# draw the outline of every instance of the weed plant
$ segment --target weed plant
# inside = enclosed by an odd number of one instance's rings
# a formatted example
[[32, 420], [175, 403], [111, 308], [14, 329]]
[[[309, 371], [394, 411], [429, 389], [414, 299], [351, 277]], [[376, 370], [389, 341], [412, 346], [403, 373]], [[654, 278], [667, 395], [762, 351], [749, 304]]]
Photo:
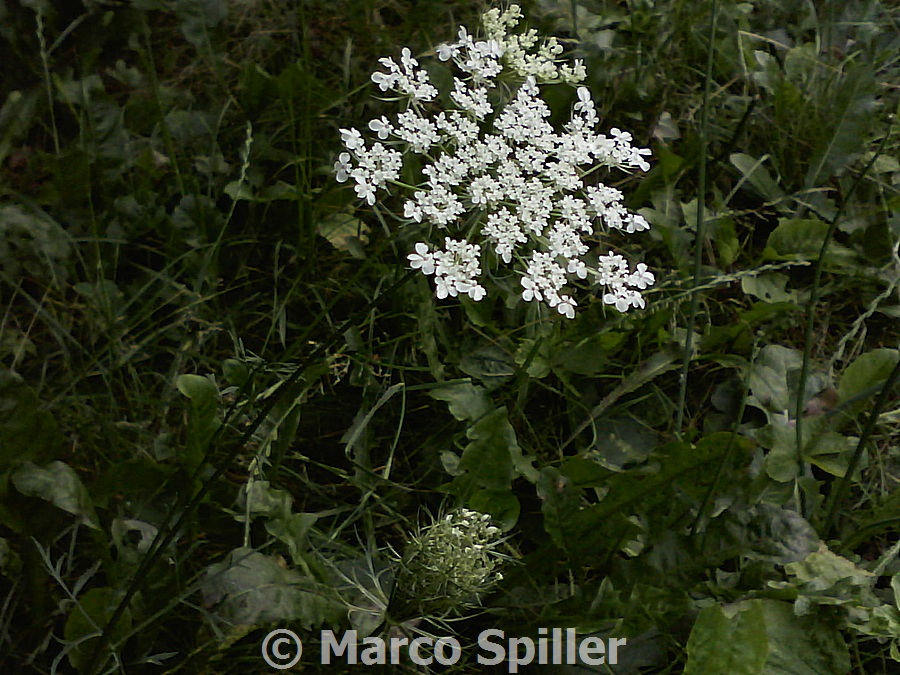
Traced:
[[[649, 155], [650, 171], [609, 177], [628, 210], [651, 226], [638, 238], [612, 242], [616, 254], [646, 264], [656, 281], [626, 313], [574, 278], [565, 307], [548, 310], [522, 299], [519, 283], [441, 297], [410, 261], [423, 232], [407, 221], [396, 188], [370, 201], [335, 180], [342, 132], [398, 111], [369, 78], [383, 56], [399, 60], [404, 45], [441, 87], [438, 45], [454, 41], [461, 23], [475, 36], [485, 6], [465, 2], [407, 1], [135, 0], [128, 2], [0, 1], [0, 527], [0, 671], [12, 673], [270, 673], [259, 647], [272, 628], [289, 628], [306, 643], [297, 671], [334, 673], [357, 668], [318, 663], [320, 630], [356, 630], [359, 638], [454, 636], [464, 656], [446, 672], [482, 672], [475, 640], [485, 628], [536, 638], [541, 628], [575, 628], [580, 637], [627, 638], [617, 663], [591, 667], [593, 672], [812, 675], [893, 672], [900, 660], [900, 158], [900, 10], [888, 1], [819, 2], [635, 0], [521, 2], [528, 25], [559, 39], [565, 64], [581, 59], [601, 132], [624, 128]], [[553, 125], [562, 126], [584, 95], [559, 83], [543, 88]], [[611, 242], [586, 236], [592, 255], [606, 255]], [[398, 179], [420, 183], [422, 160]], [[407, 659], [389, 671], [429, 672]]]

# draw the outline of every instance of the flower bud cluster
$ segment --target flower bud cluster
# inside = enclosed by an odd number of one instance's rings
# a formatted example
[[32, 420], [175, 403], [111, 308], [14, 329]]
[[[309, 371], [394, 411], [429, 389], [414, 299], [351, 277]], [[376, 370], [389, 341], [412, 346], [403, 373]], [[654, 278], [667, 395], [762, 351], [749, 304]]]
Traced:
[[654, 276], [642, 262], [632, 271], [623, 257], [614, 253], [590, 256], [589, 240], [612, 230], [628, 234], [649, 230], [649, 222], [624, 208], [622, 191], [598, 181], [597, 168], [647, 171], [649, 150], [633, 146], [631, 134], [613, 127], [608, 135], [594, 131], [599, 121], [589, 89], [579, 86], [569, 121], [558, 131], [549, 121], [551, 110], [541, 96], [541, 83], [576, 83], [585, 77], [582, 63], [562, 64], [558, 61], [562, 48], [553, 38], [542, 42], [536, 31], [512, 33], [522, 15], [516, 4], [506, 11], [490, 10], [483, 16], [484, 40], [474, 38], [461, 26], [457, 41], [436, 48], [439, 60], [452, 61], [458, 73], [446, 98], [453, 103], [441, 111], [439, 93], [408, 49], [403, 50], [399, 64], [389, 57], [379, 60], [386, 72], [375, 72], [372, 81], [407, 104], [405, 110], [392, 119], [384, 116], [370, 121], [367, 128], [379, 138], [368, 144], [357, 129], [340, 130], [346, 152], [341, 153], [334, 168], [338, 181], [353, 180], [358, 198], [374, 205], [377, 192], [399, 182], [405, 152], [421, 156], [423, 181], [402, 206], [405, 220], [444, 231], [442, 248], [426, 241], [417, 242], [408, 257], [411, 267], [434, 277], [438, 298], [465, 295], [478, 302], [488, 293], [479, 279], [504, 265], [512, 266], [520, 278], [522, 300], [542, 302], [573, 319], [577, 302], [565, 288], [569, 281], [589, 279], [603, 287], [602, 301], [622, 311], [645, 305], [641, 292], [654, 283]]
[[392, 613], [438, 616], [451, 613], [478, 601], [479, 597], [503, 577], [499, 570], [505, 558], [496, 548], [503, 541], [500, 528], [492, 525], [490, 516], [466, 509], [458, 509], [447, 514], [422, 529], [412, 537], [404, 550], [395, 587], [400, 595], [396, 598]]

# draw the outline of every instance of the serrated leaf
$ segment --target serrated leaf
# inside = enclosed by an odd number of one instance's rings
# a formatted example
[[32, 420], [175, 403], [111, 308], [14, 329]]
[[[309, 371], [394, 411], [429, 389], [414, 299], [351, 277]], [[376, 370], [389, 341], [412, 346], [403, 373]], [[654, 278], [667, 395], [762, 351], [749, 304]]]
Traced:
[[780, 582], [769, 581], [769, 586], [778, 590], [790, 588], [795, 589], [799, 595], [795, 614], [815, 613], [817, 605], [840, 605], [876, 607], [880, 604], [872, 589], [877, 579], [874, 574], [859, 567], [849, 560], [832, 552], [824, 542], [820, 542], [818, 549], [802, 560], [785, 565], [785, 571], [790, 581]]
[[265, 525], [268, 533], [281, 541], [286, 545], [295, 564], [299, 564], [308, 547], [308, 533], [318, 519], [318, 515], [311, 513], [293, 513], [280, 518], [268, 518]]
[[247, 548], [238, 548], [231, 552], [222, 562], [210, 565], [200, 586], [206, 606], [215, 607], [215, 615], [222, 621], [232, 624], [257, 625], [282, 621], [297, 621], [306, 628], [310, 629], [336, 617], [336, 606], [324, 588], [318, 583], [279, 563], [278, 559]]
[[551, 466], [542, 469], [537, 484], [537, 493], [542, 503], [543, 522], [545, 530], [561, 550], [567, 550], [568, 532], [582, 505], [582, 490], [573, 486], [568, 478], [562, 475], [559, 470]]
[[11, 478], [14, 486], [23, 495], [40, 498], [69, 513], [78, 517], [82, 523], [94, 529], [101, 529], [98, 522], [91, 497], [73, 469], [63, 462], [53, 461], [45, 469], [29, 462], [18, 467], [12, 474]]
[[507, 408], [503, 407], [496, 409], [484, 416], [466, 431], [470, 442], [466, 447], [460, 460], [459, 468], [468, 472], [469, 477], [481, 488], [505, 490], [509, 488], [513, 479], [521, 475], [531, 482], [536, 482], [539, 472], [532, 466], [533, 459], [525, 457], [517, 442], [514, 430], [508, 420]]

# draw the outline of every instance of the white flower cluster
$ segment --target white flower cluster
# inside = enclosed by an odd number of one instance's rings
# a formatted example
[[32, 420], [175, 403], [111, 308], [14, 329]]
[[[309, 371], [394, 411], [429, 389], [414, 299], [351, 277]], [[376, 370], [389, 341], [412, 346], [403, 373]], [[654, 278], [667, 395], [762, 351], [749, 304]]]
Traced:
[[503, 577], [499, 569], [507, 557], [496, 550], [503, 540], [500, 529], [492, 524], [489, 515], [462, 508], [451, 512], [422, 529], [411, 538], [404, 551], [396, 587], [403, 597], [395, 597], [395, 609], [401, 613], [438, 615], [456, 612], [475, 601]]
[[[455, 233], [457, 238], [445, 236], [443, 250], [419, 241], [408, 258], [412, 268], [434, 276], [439, 299], [464, 294], [477, 301], [487, 294], [479, 279], [491, 262], [518, 266], [523, 300], [542, 302], [573, 319], [577, 302], [564, 290], [568, 280], [589, 278], [604, 287], [603, 301], [621, 311], [645, 306], [641, 291], [654, 284], [654, 276], [642, 262], [632, 271], [623, 257], [612, 252], [589, 259], [586, 238], [595, 237], [598, 227], [630, 234], [650, 229], [646, 219], [625, 209], [621, 191], [598, 181], [594, 174], [597, 167], [647, 171], [649, 150], [633, 146], [630, 133], [613, 128], [608, 135], [595, 132], [599, 119], [588, 88], [579, 86], [571, 117], [559, 133], [548, 120], [552, 112], [541, 96], [539, 83], [574, 83], [584, 78], [584, 65], [569, 66], [556, 61], [563, 48], [553, 39], [541, 42], [537, 32], [511, 33], [522, 15], [517, 5], [503, 12], [492, 8], [483, 17], [485, 40], [476, 40], [461, 26], [456, 42], [437, 47], [438, 59], [454, 62], [462, 77], [453, 77], [452, 108], [434, 113], [439, 93], [408, 49], [403, 49], [400, 65], [389, 58], [379, 60], [388, 72], [376, 72], [371, 78], [383, 92], [391, 91], [408, 105], [394, 120], [383, 116], [367, 124], [379, 140], [367, 145], [358, 129], [340, 130], [347, 151], [340, 154], [334, 170], [339, 181], [353, 180], [358, 197], [374, 205], [377, 191], [399, 181], [404, 151], [423, 156], [425, 181], [404, 204], [404, 218]], [[506, 102], [499, 81], [519, 86]]]
[[[539, 33], [532, 28], [521, 34], [510, 33], [523, 16], [518, 5], [512, 5], [503, 14], [496, 8], [487, 11], [482, 18], [485, 35], [503, 46], [505, 60], [508, 66], [522, 77], [533, 76], [544, 82], [560, 81], [571, 84], [583, 81], [587, 74], [582, 63], [579, 59], [571, 66], [567, 64], [557, 64], [556, 60], [563, 51], [563, 47], [552, 37], [542, 42]], [[538, 53], [528, 53], [538, 45]]]

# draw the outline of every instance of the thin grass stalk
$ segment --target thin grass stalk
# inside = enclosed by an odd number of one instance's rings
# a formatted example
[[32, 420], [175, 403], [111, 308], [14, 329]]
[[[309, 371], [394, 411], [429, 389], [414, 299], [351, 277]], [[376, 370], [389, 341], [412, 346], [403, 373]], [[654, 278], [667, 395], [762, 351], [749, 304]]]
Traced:
[[160, 85], [157, 76], [156, 67], [152, 49], [151, 31], [147, 22], [146, 13], [141, 13], [141, 26], [145, 47], [144, 58], [146, 71], [159, 118], [160, 131], [171, 163], [179, 193], [182, 197], [187, 194], [183, 177], [179, 165], [177, 149], [166, 119], [162, 101]]
[[[710, 485], [704, 495], [690, 529], [690, 537], [695, 536], [704, 515], [720, 482], [726, 466], [730, 460], [736, 443], [740, 428], [741, 422], [745, 414], [750, 387], [750, 376], [757, 357], [760, 351], [759, 344], [755, 342], [749, 366], [744, 379], [742, 395], [733, 430], [729, 438], [725, 451]], [[705, 534], [701, 543], [700, 549], [705, 550]]]
[[36, 34], [39, 44], [39, 48], [46, 91], [48, 99], [48, 107], [53, 133], [54, 147], [57, 154], [61, 152], [59, 137], [54, 107], [54, 101], [52, 84], [49, 67], [49, 56], [44, 31], [43, 15], [41, 9], [35, 9], [36, 27]]
[[689, 371], [693, 348], [693, 333], [699, 310], [700, 295], [699, 290], [703, 256], [705, 207], [705, 197], [707, 189], [707, 150], [708, 142], [707, 135], [709, 115], [709, 102], [712, 85], [715, 54], [715, 39], [718, 17], [718, 0], [711, 0], [711, 10], [709, 34], [709, 49], [702, 100], [702, 108], [699, 131], [700, 147], [698, 174], [698, 197], [694, 254], [694, 265], [690, 308], [686, 330], [675, 426], [675, 432], [680, 438], [683, 424]]
[[[206, 496], [214, 483], [222, 476], [274, 407], [285, 395], [290, 394], [306, 370], [299, 364], [295, 371], [279, 387], [276, 394], [269, 398], [233, 448], [215, 462], [213, 471], [192, 497], [179, 500], [166, 517], [128, 586], [123, 597], [110, 617], [93, 648], [85, 672], [89, 675], [97, 675], [102, 664], [102, 654], [111, 643], [113, 631], [140, 587], [184, 523]], [[344, 338], [345, 331], [374, 307], [383, 297], [389, 297], [415, 274], [415, 270], [410, 270], [402, 277], [364, 307], [349, 318], [336, 330], [332, 332], [333, 337], [326, 343], [317, 343], [306, 356], [305, 363], [310, 363], [315, 357], [331, 348]], [[207, 452], [191, 478], [193, 482], [209, 462], [216, 444], [227, 425], [227, 416], [210, 440]], [[302, 336], [295, 341], [295, 345], [306, 345], [306, 339], [321, 320], [326, 310], [313, 321]], [[240, 399], [252, 377], [235, 398]], [[338, 294], [332, 302], [332, 307], [342, 297]], [[172, 523], [172, 515], [180, 513]]]
[[[829, 226], [821, 245], [818, 257], [814, 264], [814, 277], [806, 310], [803, 349], [803, 357], [799, 381], [797, 387], [795, 410], [795, 432], [798, 474], [803, 471], [803, 419], [806, 403], [804, 394], [809, 375], [816, 306], [818, 302], [825, 257], [839, 222], [850, 199], [881, 154], [891, 136], [891, 128], [884, 136], [867, 164], [854, 180], [833, 217], [829, 221]], [[804, 516], [808, 516], [804, 504], [803, 493], [800, 492], [801, 510]]]

